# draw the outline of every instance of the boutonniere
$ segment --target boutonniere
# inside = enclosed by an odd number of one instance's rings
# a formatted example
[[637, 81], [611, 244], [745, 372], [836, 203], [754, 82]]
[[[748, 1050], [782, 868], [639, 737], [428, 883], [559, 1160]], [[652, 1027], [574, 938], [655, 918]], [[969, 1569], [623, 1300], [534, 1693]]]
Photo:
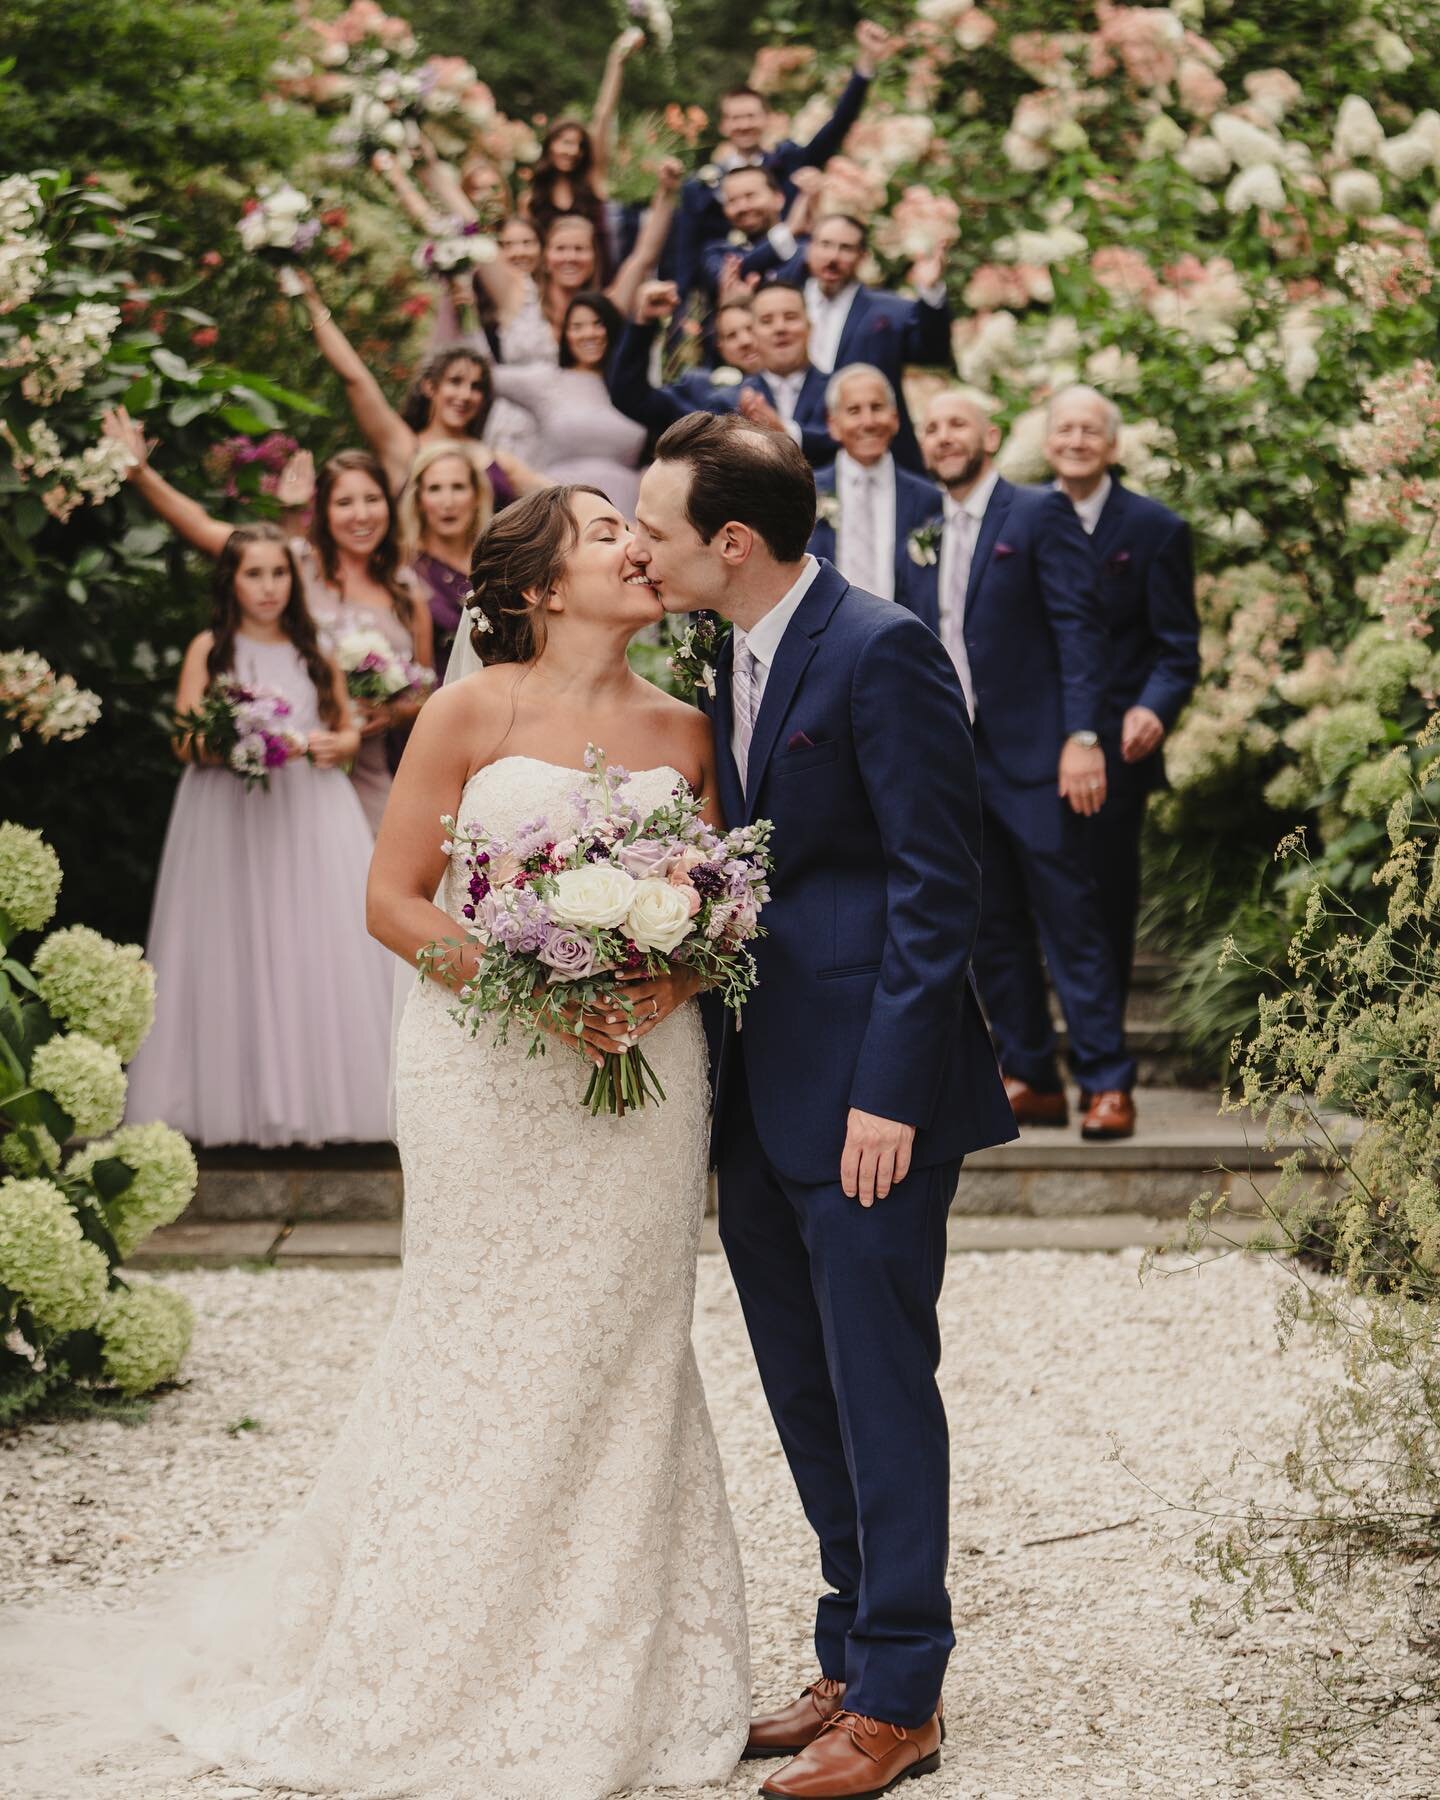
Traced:
[[682, 698], [691, 698], [702, 687], [713, 700], [716, 693], [716, 666], [720, 652], [731, 630], [730, 623], [707, 611], [696, 612], [672, 648], [667, 665], [675, 681], [676, 690]]
[[717, 187], [722, 175], [722, 171], [716, 163], [710, 162], [703, 165], [697, 172], [696, 178], [705, 185], [713, 188]]
[[997, 542], [994, 548], [993, 555], [994, 560], [999, 560], [1015, 554], [1015, 547], [1005, 542]]
[[1118, 571], [1128, 565], [1131, 559], [1130, 552], [1124, 548], [1115, 552], [1107, 559], [1106, 568], [1110, 571]]
[[737, 249], [746, 248], [750, 246], [751, 241], [745, 232], [737, 228], [730, 231], [726, 240], [728, 246]]
[[838, 529], [840, 517], [840, 501], [837, 493], [821, 492], [817, 494], [817, 522], [827, 525], [833, 529]]
[[722, 364], [713, 369], [710, 373], [711, 386], [720, 387], [738, 386], [744, 378], [740, 370], [732, 366]]
[[937, 565], [943, 530], [943, 519], [937, 518], [911, 531], [906, 541], [908, 555], [914, 564], [924, 567]]

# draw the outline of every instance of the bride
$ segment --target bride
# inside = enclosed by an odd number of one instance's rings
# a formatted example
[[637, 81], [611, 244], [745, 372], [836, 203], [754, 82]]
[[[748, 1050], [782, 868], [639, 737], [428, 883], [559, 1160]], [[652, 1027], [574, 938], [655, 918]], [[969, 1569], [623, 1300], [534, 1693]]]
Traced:
[[298, 1517], [232, 1576], [178, 1679], [172, 1671], [153, 1713], [181, 1745], [242, 1782], [360, 1800], [598, 1800], [625, 1788], [719, 1782], [733, 1770], [746, 1739], [750, 1691], [739, 1557], [689, 1332], [705, 1178], [708, 1084], [701, 1025], [689, 989], [670, 979], [637, 983], [634, 1009], [666, 1101], [619, 1118], [592, 1118], [580, 1103], [590, 1058], [624, 1042], [625, 1022], [588, 1016], [582, 1040], [557, 1039], [542, 1058], [467, 1035], [448, 1012], [469, 965], [442, 846], [442, 814], [511, 834], [529, 821], [569, 819], [588, 743], [631, 771], [627, 793], [643, 806], [661, 803], [679, 781], [714, 795], [709, 724], [629, 671], [627, 640], [662, 612], [653, 587], [628, 561], [629, 527], [598, 491], [560, 486], [515, 503], [491, 524], [474, 559], [485, 668], [436, 694], [419, 716], [377, 840], [368, 899], [371, 931], [406, 961], [435, 941], [456, 942], [439, 975], [414, 984], [399, 1027], [396, 1109], [406, 1197], [405, 1263], [394, 1318], [333, 1453]]

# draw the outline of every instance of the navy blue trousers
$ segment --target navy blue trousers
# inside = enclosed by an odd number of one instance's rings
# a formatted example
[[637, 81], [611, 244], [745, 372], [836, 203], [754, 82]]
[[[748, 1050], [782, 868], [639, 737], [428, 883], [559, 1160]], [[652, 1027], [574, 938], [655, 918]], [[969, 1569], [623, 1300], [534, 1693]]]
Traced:
[[1133, 965], [1141, 883], [1141, 841], [1149, 790], [1113, 786], [1104, 806], [1086, 825], [1091, 866], [1098, 893], [1103, 928], [1109, 942], [1123, 1003], [1128, 997]]
[[1003, 1073], [1049, 1093], [1062, 1088], [1044, 974], [1047, 967], [1068, 1027], [1072, 1067], [1082, 1087], [1092, 1092], [1132, 1089], [1137, 1068], [1125, 1045], [1123, 991], [1091, 861], [1087, 825], [1049, 786], [1042, 789], [1011, 789], [982, 765], [983, 838], [981, 915], [973, 965]]
[[935, 1377], [941, 1350], [936, 1307], [945, 1269], [947, 1214], [959, 1174], [959, 1162], [917, 1170], [868, 1210], [835, 1183], [813, 1186], [790, 1182], [773, 1168], [758, 1139], [740, 1066], [729, 1084], [719, 1160], [719, 1225], [767, 1399], [807, 1517], [819, 1540], [822, 1575], [831, 1589], [818, 1602], [814, 1642], [823, 1676], [847, 1682], [847, 1708], [912, 1729], [934, 1714], [954, 1637], [947, 1589], [949, 1432]]

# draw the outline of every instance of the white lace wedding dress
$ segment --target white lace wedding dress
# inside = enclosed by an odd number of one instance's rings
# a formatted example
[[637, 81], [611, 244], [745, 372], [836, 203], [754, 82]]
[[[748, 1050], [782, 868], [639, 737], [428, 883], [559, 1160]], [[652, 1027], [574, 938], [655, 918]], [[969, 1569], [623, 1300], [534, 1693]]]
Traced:
[[[182, 1672], [166, 1669], [153, 1712], [187, 1749], [244, 1783], [367, 1800], [596, 1800], [631, 1786], [699, 1784], [727, 1777], [745, 1741], [749, 1707], [747, 1640], [739, 1557], [689, 1332], [703, 1197], [708, 1092], [702, 1032], [694, 1004], [681, 1008], [645, 1040], [667, 1100], [621, 1119], [593, 1118], [580, 1106], [587, 1066], [566, 1049], [527, 1061], [523, 1042], [500, 1048], [465, 1035], [443, 990], [428, 982], [412, 991], [400, 1029], [396, 1094], [406, 1196], [404, 1276], [393, 1320], [337, 1445], [301, 1513], [200, 1607], [205, 1619]], [[507, 833], [540, 815], [570, 818], [576, 772], [520, 756], [486, 767], [468, 785], [459, 814]], [[72, 1691], [71, 1793], [80, 1793], [90, 1693]], [[663, 768], [634, 775], [629, 792], [643, 805], [660, 803], [679, 776]], [[448, 875], [441, 904], [459, 918]]]

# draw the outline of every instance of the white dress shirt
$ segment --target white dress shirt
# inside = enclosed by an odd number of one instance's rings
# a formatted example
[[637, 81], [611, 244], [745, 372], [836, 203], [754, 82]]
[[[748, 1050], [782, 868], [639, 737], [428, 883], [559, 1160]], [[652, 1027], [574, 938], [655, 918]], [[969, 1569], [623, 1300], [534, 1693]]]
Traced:
[[749, 723], [749, 734], [743, 730], [740, 708], [734, 705], [732, 674], [732, 703], [733, 717], [731, 747], [743, 779], [747, 775], [749, 743], [771, 669], [788, 626], [819, 572], [820, 566], [816, 558], [807, 554], [799, 577], [777, 604], [747, 632], [735, 627], [733, 634], [733, 656], [737, 659], [745, 652], [753, 659], [753, 716]]
[[884, 599], [894, 599], [895, 579], [896, 488], [894, 461], [888, 453], [867, 470], [842, 449], [836, 456], [836, 495], [838, 502], [835, 562], [849, 582]]
[[[1112, 477], [1106, 472], [1094, 491], [1084, 499], [1071, 503], [1087, 535], [1093, 535], [1098, 525], [1099, 520], [1113, 487]], [[1057, 491], [1063, 491], [1057, 480], [1053, 485]]]
[[805, 305], [810, 324], [809, 347], [810, 361], [822, 372], [828, 374], [834, 371], [841, 338], [853, 303], [860, 290], [858, 282], [852, 281], [832, 297], [827, 297], [814, 277], [806, 279], [804, 290]]
[[807, 370], [803, 367], [789, 374], [779, 374], [765, 370], [765, 378], [773, 394], [776, 409], [787, 428], [793, 425], [796, 406], [806, 378]]
[[993, 466], [959, 503], [946, 492], [943, 503], [944, 528], [940, 552], [939, 577], [940, 636], [956, 667], [972, 720], [975, 715], [974, 687], [964, 635], [966, 592], [982, 522], [1000, 475]]

